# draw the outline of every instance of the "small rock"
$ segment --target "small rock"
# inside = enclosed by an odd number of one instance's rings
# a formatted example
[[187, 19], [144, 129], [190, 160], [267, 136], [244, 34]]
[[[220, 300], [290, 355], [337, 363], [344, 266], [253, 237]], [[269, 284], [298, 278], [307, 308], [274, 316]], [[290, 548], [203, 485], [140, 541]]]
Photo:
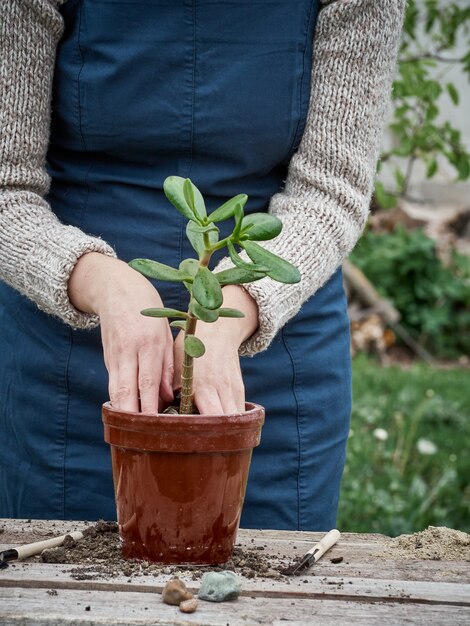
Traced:
[[221, 572], [209, 572], [205, 573], [202, 579], [200, 589], [198, 595], [200, 599], [216, 602], [221, 602], [236, 599], [240, 594], [242, 586], [240, 581], [234, 572], [226, 570]]
[[184, 601], [189, 600], [193, 598], [193, 594], [188, 590], [184, 582], [177, 577], [174, 577], [166, 584], [162, 592], [162, 598], [164, 603], [177, 606]]
[[191, 613], [195, 612], [198, 606], [198, 602], [196, 598], [192, 598], [187, 600], [182, 601], [179, 605], [179, 609], [184, 613]]
[[330, 559], [331, 563], [336, 564], [338, 564], [342, 562], [343, 561], [343, 557], [341, 556], [339, 557], [335, 557]]

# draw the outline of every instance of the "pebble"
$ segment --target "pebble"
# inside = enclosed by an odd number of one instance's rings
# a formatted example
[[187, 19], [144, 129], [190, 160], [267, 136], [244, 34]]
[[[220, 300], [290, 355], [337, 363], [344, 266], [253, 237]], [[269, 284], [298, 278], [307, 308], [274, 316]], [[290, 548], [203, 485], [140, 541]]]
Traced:
[[182, 601], [179, 605], [179, 609], [184, 613], [191, 613], [195, 612], [198, 606], [198, 602], [196, 598], [186, 600]]
[[184, 582], [177, 577], [174, 577], [166, 584], [162, 592], [162, 598], [164, 603], [177, 606], [181, 604], [184, 601], [193, 599], [193, 594], [188, 590]]
[[209, 572], [205, 573], [202, 579], [198, 595], [199, 599], [215, 602], [221, 602], [236, 599], [240, 594], [242, 586], [240, 580], [234, 572], [226, 570], [219, 572]]

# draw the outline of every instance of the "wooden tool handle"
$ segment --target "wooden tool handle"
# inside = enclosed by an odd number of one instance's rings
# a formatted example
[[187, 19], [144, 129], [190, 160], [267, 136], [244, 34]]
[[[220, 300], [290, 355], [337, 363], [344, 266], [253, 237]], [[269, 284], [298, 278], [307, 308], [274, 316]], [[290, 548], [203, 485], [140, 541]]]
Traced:
[[18, 554], [18, 559], [20, 560], [39, 554], [45, 549], [57, 547], [61, 545], [67, 535], [71, 536], [76, 541], [83, 538], [83, 533], [79, 531], [75, 531], [61, 536], [21, 546], [15, 548]]
[[324, 554], [338, 541], [341, 535], [337, 529], [333, 529], [326, 534], [322, 539], [309, 550], [307, 554], [311, 554], [314, 555], [314, 562], [317, 562], [321, 557]]

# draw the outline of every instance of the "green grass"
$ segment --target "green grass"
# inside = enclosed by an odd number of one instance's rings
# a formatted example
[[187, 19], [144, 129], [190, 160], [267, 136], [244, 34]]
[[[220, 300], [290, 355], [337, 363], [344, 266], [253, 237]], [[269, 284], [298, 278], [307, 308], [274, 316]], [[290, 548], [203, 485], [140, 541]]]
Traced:
[[354, 359], [353, 370], [354, 402], [351, 429], [348, 445], [348, 457], [343, 480], [338, 523], [340, 530], [356, 532], [378, 532], [393, 536], [422, 530], [429, 525], [442, 525], [470, 532], [470, 370], [461, 368], [435, 369], [421, 363], [414, 364], [411, 368], [381, 367], [376, 361], [361, 354]]

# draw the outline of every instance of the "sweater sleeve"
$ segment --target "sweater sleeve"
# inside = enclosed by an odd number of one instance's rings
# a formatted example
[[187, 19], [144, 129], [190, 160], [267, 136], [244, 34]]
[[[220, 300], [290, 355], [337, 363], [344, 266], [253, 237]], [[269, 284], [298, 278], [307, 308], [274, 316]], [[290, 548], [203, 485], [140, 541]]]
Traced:
[[94, 251], [115, 257], [113, 249], [99, 238], [90, 236], [71, 226], [61, 224], [44, 199], [51, 183], [44, 167], [49, 137], [52, 82], [56, 48], [63, 30], [63, 21], [58, 9], [63, 0], [9, 0], [0, 3], [0, 92], [1, 96], [0, 117], [0, 278], [35, 302], [39, 308], [58, 317], [75, 328], [90, 328], [98, 324], [98, 317], [78, 311], [69, 301], [67, 289], [69, 277], [79, 257], [88, 252]]
[[[266, 244], [267, 248], [295, 264], [301, 272], [301, 282], [295, 285], [284, 285], [267, 278], [244, 286], [259, 306], [259, 329], [241, 347], [240, 354], [252, 355], [267, 348], [279, 329], [298, 312], [303, 303], [330, 278], [357, 242], [367, 219], [384, 121], [388, 106], [403, 20], [405, 0], [322, 0], [314, 42], [311, 95], [305, 130], [298, 150], [291, 160], [284, 189], [271, 198], [269, 211], [283, 221], [283, 231], [276, 239]], [[224, 269], [232, 265], [227, 257], [216, 268]]]

